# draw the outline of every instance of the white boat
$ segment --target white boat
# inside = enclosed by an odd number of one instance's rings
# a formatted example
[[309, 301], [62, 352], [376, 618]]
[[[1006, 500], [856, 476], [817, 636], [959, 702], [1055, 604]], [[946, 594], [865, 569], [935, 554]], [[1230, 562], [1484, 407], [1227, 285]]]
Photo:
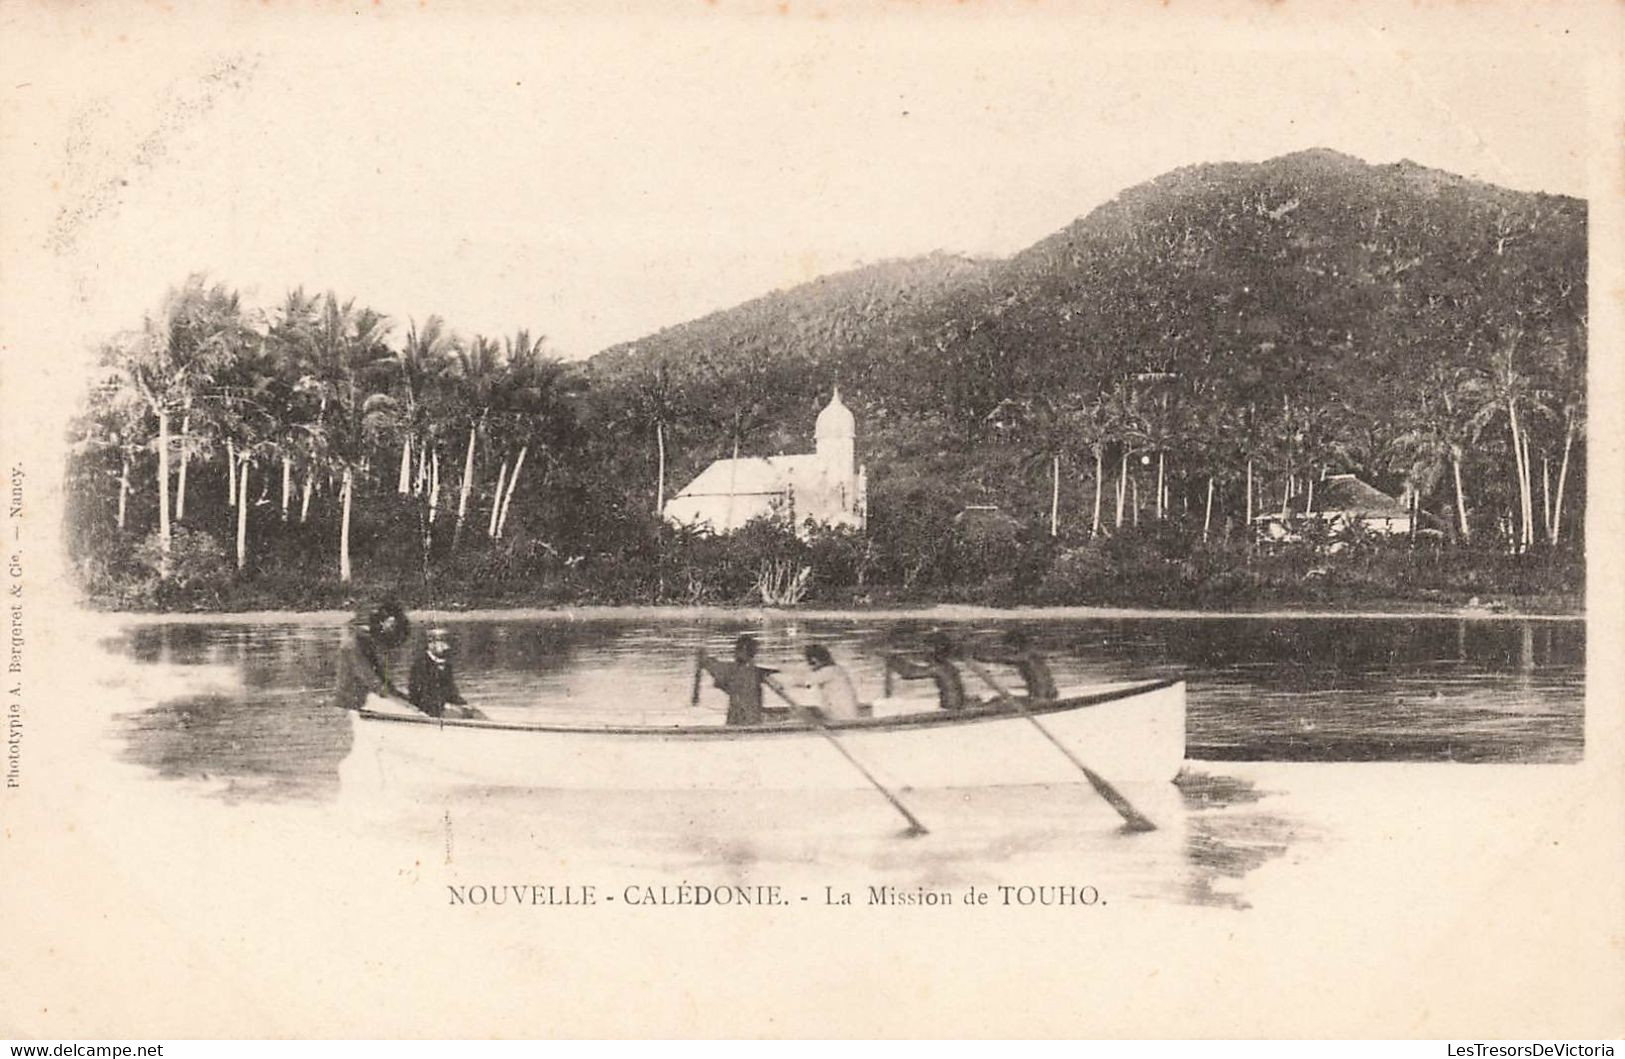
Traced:
[[751, 726], [585, 727], [502, 721], [435, 719], [375, 696], [351, 716], [355, 742], [341, 774], [344, 786], [394, 789], [453, 786], [589, 790], [787, 790], [863, 788], [869, 781], [831, 744], [830, 735], [875, 777], [893, 789], [963, 788], [1087, 782], [1082, 772], [1033, 724], [1034, 719], [1093, 771], [1114, 784], [1168, 783], [1176, 777], [1185, 756], [1185, 685], [1176, 679], [1065, 690], [1057, 701], [1026, 705], [1022, 711], [998, 702], [949, 713], [933, 707], [826, 725], [827, 732], [807, 722]]

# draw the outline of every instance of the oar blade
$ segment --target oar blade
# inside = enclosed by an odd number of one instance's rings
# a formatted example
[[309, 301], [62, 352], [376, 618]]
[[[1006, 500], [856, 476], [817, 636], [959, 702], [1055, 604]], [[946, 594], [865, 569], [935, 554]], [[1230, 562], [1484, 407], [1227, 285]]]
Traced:
[[1020, 700], [1010, 694], [997, 679], [975, 660], [966, 659], [967, 665], [992, 688], [999, 697], [1027, 720], [1084, 775], [1093, 788], [1124, 820], [1123, 830], [1132, 834], [1156, 830], [1156, 825], [1136, 808], [1103, 777], [1084, 764], [1081, 759], [1030, 712]]

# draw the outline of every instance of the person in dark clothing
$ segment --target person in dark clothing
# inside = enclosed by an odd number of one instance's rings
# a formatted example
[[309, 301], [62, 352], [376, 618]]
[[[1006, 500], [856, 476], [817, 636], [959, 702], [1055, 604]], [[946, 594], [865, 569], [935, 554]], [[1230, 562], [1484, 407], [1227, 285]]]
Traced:
[[390, 680], [384, 659], [387, 653], [405, 642], [410, 626], [406, 613], [397, 601], [388, 600], [360, 615], [347, 626], [341, 646], [335, 704], [344, 709], [360, 709], [370, 694], [406, 702], [408, 696]]
[[972, 657], [979, 662], [1014, 666], [1023, 680], [1028, 698], [1034, 702], [1051, 702], [1058, 697], [1057, 689], [1046, 659], [1021, 630], [1011, 629], [1005, 633], [998, 648], [990, 650], [973, 652]]
[[430, 630], [421, 650], [413, 660], [409, 682], [409, 698], [418, 709], [432, 717], [479, 718], [483, 716], [478, 710], [468, 707], [456, 684], [451, 661], [452, 648], [446, 629], [436, 628]]
[[949, 711], [959, 711], [966, 708], [967, 700], [962, 678], [953, 660], [959, 655], [958, 648], [948, 636], [938, 631], [925, 636], [926, 656], [924, 662], [916, 662], [900, 654], [887, 655], [886, 664], [890, 671], [906, 679], [932, 679], [937, 686], [940, 708]]
[[712, 678], [714, 685], [728, 695], [729, 703], [726, 718], [727, 725], [754, 725], [764, 723], [766, 716], [763, 706], [762, 686], [772, 681], [772, 674], [778, 671], [755, 665], [757, 642], [753, 636], [742, 635], [735, 642], [733, 663], [710, 658], [702, 649], [697, 662]]

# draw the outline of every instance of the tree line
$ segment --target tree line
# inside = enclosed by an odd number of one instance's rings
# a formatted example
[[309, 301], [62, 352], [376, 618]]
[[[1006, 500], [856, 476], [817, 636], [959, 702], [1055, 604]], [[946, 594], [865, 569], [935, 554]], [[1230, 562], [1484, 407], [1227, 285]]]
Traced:
[[[1373, 168], [1323, 151], [1257, 165], [1193, 167], [1138, 187], [1007, 261], [976, 261], [945, 255], [868, 266], [724, 310], [578, 362], [565, 362], [533, 333], [461, 336], [437, 316], [393, 318], [335, 295], [294, 291], [272, 308], [248, 307], [225, 285], [191, 277], [138, 325], [102, 344], [97, 382], [73, 431], [70, 540], [92, 589], [143, 580], [147, 596], [192, 584], [277, 583], [272, 604], [323, 583], [345, 592], [361, 566], [370, 583], [434, 582], [476, 601], [502, 585], [548, 582], [559, 593], [614, 601], [729, 601], [751, 592], [765, 570], [810, 563], [815, 593], [838, 583], [854, 600], [888, 592], [944, 595], [1018, 569], [1029, 596], [1084, 569], [1102, 594], [1108, 554], [1126, 568], [1125, 541], [1147, 541], [1142, 574], [1261, 563], [1251, 526], [1260, 515], [1312, 511], [1323, 475], [1351, 471], [1406, 500], [1432, 544], [1466, 556], [1579, 556], [1585, 491], [1586, 371], [1585, 209], [1575, 200], [1507, 191], [1410, 166]], [[836, 383], [858, 418], [859, 452], [871, 471], [869, 533], [792, 535], [783, 526], [716, 542], [659, 519], [664, 500], [715, 457], [806, 450], [814, 416]]]

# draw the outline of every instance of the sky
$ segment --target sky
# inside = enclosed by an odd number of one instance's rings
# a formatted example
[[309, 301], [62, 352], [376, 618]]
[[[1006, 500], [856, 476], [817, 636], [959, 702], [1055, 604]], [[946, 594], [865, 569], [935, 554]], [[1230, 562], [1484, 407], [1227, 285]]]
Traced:
[[542, 332], [564, 356], [581, 356], [772, 290], [863, 263], [936, 251], [1006, 256], [1053, 232], [1125, 188], [1183, 164], [1258, 159], [1323, 145], [1378, 163], [1406, 158], [1513, 187], [1584, 195], [1587, 80], [1554, 24], [1510, 51], [1504, 39], [1420, 51], [1395, 41], [1371, 8], [1350, 22], [1289, 33], [1248, 24], [1052, 15], [1039, 5], [893, 8], [887, 18], [745, 9], [704, 18], [705, 3], [638, 15], [459, 13], [373, 15], [314, 5], [287, 14], [245, 4], [233, 18], [88, 21], [34, 24], [45, 46], [12, 99], [32, 91], [37, 223], [79, 306], [75, 317], [88, 337], [136, 324], [170, 286], [198, 271], [242, 289], [250, 304], [273, 305], [294, 285], [358, 298], [399, 323], [439, 313], [461, 333]]

